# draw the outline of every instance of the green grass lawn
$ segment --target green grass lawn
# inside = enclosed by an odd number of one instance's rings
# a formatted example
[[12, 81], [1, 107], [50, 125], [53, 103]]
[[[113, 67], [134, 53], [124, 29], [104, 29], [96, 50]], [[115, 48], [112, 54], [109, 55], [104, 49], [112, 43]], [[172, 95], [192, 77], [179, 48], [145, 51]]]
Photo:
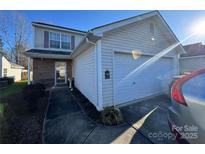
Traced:
[[10, 85], [5, 88], [0, 90], [0, 98], [7, 97], [10, 95], [21, 92], [23, 88], [27, 83], [27, 81], [18, 81], [20, 82], [16, 82]]

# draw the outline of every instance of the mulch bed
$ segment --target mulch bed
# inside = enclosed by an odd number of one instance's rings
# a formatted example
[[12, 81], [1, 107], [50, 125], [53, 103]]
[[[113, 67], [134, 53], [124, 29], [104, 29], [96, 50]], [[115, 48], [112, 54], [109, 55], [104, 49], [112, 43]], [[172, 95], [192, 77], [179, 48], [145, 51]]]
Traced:
[[88, 99], [83, 96], [85, 95], [81, 94], [81, 93], [78, 89], [74, 88], [72, 92], [72, 93], [78, 101], [80, 106], [82, 107], [84, 111], [87, 115], [89, 118], [98, 123], [102, 123], [101, 122], [100, 114], [101, 114], [95, 107], [92, 103], [90, 103]]
[[[107, 112], [107, 114], [112, 112], [113, 114], [111, 115], [107, 115], [105, 116], [109, 116], [106, 120], [104, 115], [104, 117], [101, 116], [106, 114], [105, 113], [104, 111], [104, 114], [101, 114], [101, 112], [97, 110], [95, 106], [77, 89], [75, 87], [72, 92], [73, 95], [77, 100], [79, 104], [82, 108], [86, 115], [93, 121], [99, 124], [101, 124], [107, 126], [115, 126], [124, 123], [124, 121], [121, 113], [120, 111], [117, 117], [115, 116], [113, 115], [114, 114], [113, 112], [115, 111], [115, 115], [118, 113], [117, 110], [112, 110], [107, 108], [107, 110], [103, 110]], [[109, 120], [109, 123], [106, 121]]]
[[47, 92], [44, 97], [40, 98], [38, 102], [38, 107], [36, 111], [31, 113], [28, 109], [27, 104], [23, 98], [22, 93], [14, 94], [11, 96], [7, 98], [1, 98], [3, 102], [7, 102], [1, 105], [5, 106], [4, 107], [3, 113], [0, 113], [0, 143], [6, 144], [7, 143], [13, 144], [16, 143], [33, 144], [42, 143], [42, 135], [43, 121], [44, 119], [47, 106], [49, 93]]

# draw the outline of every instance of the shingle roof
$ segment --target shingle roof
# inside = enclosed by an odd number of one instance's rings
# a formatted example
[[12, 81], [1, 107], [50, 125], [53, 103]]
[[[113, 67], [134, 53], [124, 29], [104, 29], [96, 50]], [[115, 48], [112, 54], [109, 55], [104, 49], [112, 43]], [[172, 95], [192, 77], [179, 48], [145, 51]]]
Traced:
[[153, 11], [152, 11], [138, 15], [127, 18], [120, 20], [116, 21], [106, 24], [96, 27], [95, 27], [90, 30], [93, 30], [107, 26], [117, 23], [128, 20], [138, 17], [145, 16], [143, 15], [154, 13], [154, 12], [159, 13], [159, 11], [155, 11], [157, 10]]
[[181, 54], [181, 57], [185, 57], [196, 56], [205, 55], [205, 45], [202, 45], [202, 43], [194, 43], [196, 44], [191, 44], [183, 46], [185, 50], [187, 53], [185, 54]]
[[32, 24], [39, 24], [40, 25], [53, 27], [67, 30], [74, 31], [82, 33], [86, 33], [86, 31], [79, 30], [71, 28], [61, 26], [50, 24], [39, 22], [32, 22]]
[[25, 52], [29, 53], [33, 53], [46, 54], [50, 54], [63, 55], [69, 55], [72, 53], [70, 52], [63, 51], [51, 50], [37, 49], [31, 49]]

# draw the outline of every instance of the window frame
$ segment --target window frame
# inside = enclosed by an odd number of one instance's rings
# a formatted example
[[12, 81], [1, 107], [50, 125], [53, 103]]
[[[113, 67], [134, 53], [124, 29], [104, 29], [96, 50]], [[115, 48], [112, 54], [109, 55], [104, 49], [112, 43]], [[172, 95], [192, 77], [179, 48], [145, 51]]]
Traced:
[[50, 30], [49, 35], [49, 48], [56, 49], [60, 49], [61, 48], [60, 43], [61, 45], [61, 39], [59, 36], [59, 48], [51, 47], [51, 45], [50, 41], [58, 41], [56, 40], [52, 40], [51, 37], [51, 33], [58, 34], [60, 36], [60, 33], [55, 32], [51, 32]]
[[[71, 35], [63, 33], [61, 33], [60, 36], [60, 48], [66, 50], [71, 50]], [[63, 43], [62, 39], [62, 35], [64, 35], [68, 37], [69, 42], [63, 42], [65, 43], [69, 43], [70, 44], [68, 49], [62, 48], [62, 43]]]
[[150, 22], [149, 25], [149, 31], [152, 36], [156, 35], [155, 34], [155, 27], [154, 23]]
[[155, 24], [152, 22], [150, 22], [149, 25], [149, 32], [151, 37], [151, 41], [154, 41], [155, 39]]
[[[67, 50], [71, 50], [71, 45], [72, 45], [71, 42], [71, 35], [69, 34], [52, 31], [49, 31], [49, 48], [52, 49], [58, 49]], [[55, 33], [59, 35], [60, 35], [59, 44], [60, 42], [59, 48], [57, 48], [51, 47], [50, 41], [52, 40], [51, 37], [51, 33]], [[69, 42], [67, 43], [71, 44], [69, 46], [70, 48], [64, 49], [66, 48], [62, 48], [62, 43], [63, 43], [62, 39], [62, 35], [68, 36]], [[66, 43], [68, 42], [63, 42]], [[54, 39], [53, 41], [55, 41]]]

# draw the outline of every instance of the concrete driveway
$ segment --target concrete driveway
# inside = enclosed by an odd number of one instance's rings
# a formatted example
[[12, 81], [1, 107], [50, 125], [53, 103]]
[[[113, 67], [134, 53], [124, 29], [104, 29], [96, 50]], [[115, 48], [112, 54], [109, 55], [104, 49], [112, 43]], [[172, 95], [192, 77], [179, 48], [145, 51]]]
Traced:
[[146, 144], [157, 143], [176, 143], [169, 129], [166, 115], [167, 111], [170, 101], [167, 97], [163, 96], [158, 97], [121, 108], [123, 114], [125, 119], [125, 123], [121, 125], [117, 126], [104, 126], [95, 122], [91, 120], [81, 108], [79, 102], [82, 98], [77, 97], [70, 92], [67, 87], [62, 87], [60, 88], [56, 88], [51, 91], [50, 103], [44, 123], [43, 136], [43, 142], [46, 143], [100, 143], [104, 144], [113, 143], [122, 143], [127, 144], [131, 143], [135, 144], [140, 143]]

